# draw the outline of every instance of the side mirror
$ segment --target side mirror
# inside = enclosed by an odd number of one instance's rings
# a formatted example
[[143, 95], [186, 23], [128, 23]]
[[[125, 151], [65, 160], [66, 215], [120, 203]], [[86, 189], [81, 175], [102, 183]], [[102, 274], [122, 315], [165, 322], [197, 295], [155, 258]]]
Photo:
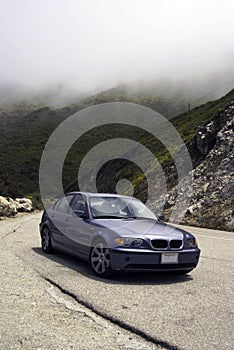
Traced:
[[164, 215], [162, 214], [158, 214], [160, 215], [157, 215], [159, 221], [164, 221], [165, 219]]
[[87, 215], [85, 211], [79, 210], [75, 210], [73, 211], [76, 216], [80, 218], [84, 218], [83, 219], [87, 218]]

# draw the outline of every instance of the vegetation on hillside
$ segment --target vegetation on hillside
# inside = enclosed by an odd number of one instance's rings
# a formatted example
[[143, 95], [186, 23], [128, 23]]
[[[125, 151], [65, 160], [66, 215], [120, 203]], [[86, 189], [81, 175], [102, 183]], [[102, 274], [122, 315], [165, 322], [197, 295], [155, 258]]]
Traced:
[[[39, 201], [39, 193], [38, 172], [41, 156], [46, 143], [51, 134], [62, 121], [72, 114], [91, 105], [115, 101], [122, 101], [137, 103], [151, 108], [168, 117], [181, 136], [190, 151], [195, 165], [200, 155], [194, 154], [193, 141], [197, 127], [206, 123], [211, 120], [234, 99], [234, 89], [229, 94], [216, 101], [209, 102], [188, 112], [184, 113], [172, 118], [185, 105], [184, 101], [167, 100], [166, 98], [155, 98], [136, 96], [128, 96], [120, 94], [102, 93], [92, 97], [84, 99], [77, 104], [63, 109], [53, 110], [45, 107], [34, 110], [34, 106], [32, 110], [23, 109], [10, 114], [10, 122], [6, 124], [7, 111], [1, 110], [0, 117], [0, 195], [15, 197], [29, 195]], [[108, 126], [94, 129], [81, 137], [69, 151], [64, 164], [63, 181], [65, 189], [75, 189], [77, 181], [77, 172], [82, 159], [92, 147], [103, 141], [113, 137], [120, 137], [131, 138], [145, 145], [158, 159], [168, 177], [168, 186], [172, 186], [176, 181], [176, 176], [172, 159], [165, 147], [159, 141], [154, 139], [152, 135], [137, 128], [123, 127], [117, 124], [112, 129]], [[143, 199], [147, 188], [147, 182], [141, 170], [129, 162], [124, 164], [121, 159], [104, 166], [97, 179], [99, 190], [113, 190], [117, 180], [126, 177], [132, 182], [138, 195]]]

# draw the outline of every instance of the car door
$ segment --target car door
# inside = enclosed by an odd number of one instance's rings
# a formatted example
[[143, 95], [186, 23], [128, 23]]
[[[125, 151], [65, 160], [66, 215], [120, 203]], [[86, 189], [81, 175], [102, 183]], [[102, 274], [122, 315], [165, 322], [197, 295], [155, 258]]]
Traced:
[[[67, 233], [71, 247], [70, 247], [73, 253], [87, 257], [89, 253], [90, 245], [95, 231], [95, 227], [91, 224], [89, 216], [87, 204], [86, 199], [82, 194], [77, 194], [71, 203], [72, 213], [69, 215], [67, 215], [67, 220], [66, 225]], [[85, 213], [85, 217], [80, 217], [81, 213]]]
[[60, 246], [65, 249], [69, 247], [70, 245], [68, 233], [67, 229], [67, 225], [68, 219], [71, 214], [71, 209], [70, 204], [73, 199], [74, 199], [74, 195], [67, 195], [59, 200], [55, 205], [50, 215], [52, 223], [52, 232], [54, 240], [56, 245]]

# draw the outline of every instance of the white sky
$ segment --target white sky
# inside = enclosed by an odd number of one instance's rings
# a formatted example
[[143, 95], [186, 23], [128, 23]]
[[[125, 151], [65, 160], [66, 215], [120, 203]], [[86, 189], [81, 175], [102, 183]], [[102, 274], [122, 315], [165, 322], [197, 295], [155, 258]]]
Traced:
[[0, 0], [0, 80], [34, 86], [42, 86], [47, 84], [64, 82], [72, 84], [81, 89], [98, 88], [102, 86], [112, 86], [128, 81], [142, 79], [157, 79], [163, 77], [174, 78], [200, 75], [227, 70], [231, 71], [230, 80], [234, 75], [234, 0], [72, 0]]

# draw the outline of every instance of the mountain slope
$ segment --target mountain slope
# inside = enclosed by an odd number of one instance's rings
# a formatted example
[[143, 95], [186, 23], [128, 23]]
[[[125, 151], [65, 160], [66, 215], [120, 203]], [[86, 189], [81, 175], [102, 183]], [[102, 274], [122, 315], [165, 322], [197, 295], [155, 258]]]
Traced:
[[[152, 204], [156, 212], [161, 203], [165, 203], [164, 209], [164, 213], [168, 219], [176, 207], [182, 210], [183, 202], [188, 193], [191, 193], [191, 200], [184, 217], [180, 218], [181, 222], [191, 225], [233, 231], [234, 227], [234, 155], [233, 151], [234, 147], [234, 101], [210, 122], [204, 126], [198, 128], [194, 140], [195, 145], [199, 151], [203, 154], [203, 160], [195, 168], [191, 174], [183, 179], [180, 189], [176, 186], [164, 196]], [[176, 199], [180, 193], [182, 200], [176, 203]], [[193, 189], [189, 188], [191, 184], [191, 178], [193, 178]]]
[[[110, 102], [123, 101], [136, 103], [151, 107], [168, 117], [176, 115], [178, 110], [184, 109], [185, 104], [182, 100], [156, 96], [144, 98], [144, 97], [126, 93], [122, 88], [117, 88], [86, 98], [71, 106], [55, 110], [48, 107], [28, 105], [24, 103], [12, 105], [5, 105], [0, 107], [0, 136], [1, 140], [0, 149], [0, 192], [2, 195], [15, 197], [30, 194], [38, 193], [38, 170], [43, 149], [49, 137], [59, 124], [69, 116], [80, 110], [96, 104]], [[81, 160], [74, 156], [75, 152], [68, 156], [68, 170], [65, 169], [65, 184], [69, 184], [77, 173], [77, 166]], [[93, 146], [103, 133], [101, 129], [97, 136], [92, 134], [78, 147], [82, 149], [84, 155], [89, 147]], [[90, 142], [91, 138], [94, 141]]]
[[[66, 118], [77, 111], [94, 104], [123, 100], [119, 94], [108, 96], [104, 93], [81, 101], [77, 104], [66, 108], [55, 110], [45, 107], [28, 112], [27, 110], [11, 116], [11, 123], [6, 123], [7, 111], [4, 116], [2, 124], [0, 114], [0, 194], [13, 197], [31, 195], [39, 201], [39, 193], [38, 172], [41, 156], [45, 145], [53, 130]], [[217, 133], [226, 126], [226, 114], [219, 113], [227, 108], [234, 99], [234, 89], [229, 94], [218, 100], [206, 103], [188, 112], [181, 114], [170, 120], [183, 139], [190, 153], [194, 168], [198, 169], [215, 146], [219, 147], [217, 143]], [[122, 137], [134, 139], [149, 148], [161, 164], [166, 175], [168, 189], [172, 188], [176, 185], [177, 177], [175, 166], [171, 157], [167, 150], [159, 141], [154, 139], [152, 135], [141, 130], [115, 125], [115, 129], [106, 127], [92, 130], [75, 143], [69, 152], [64, 164], [63, 179], [64, 187], [68, 190], [77, 188], [77, 172], [83, 156], [93, 147], [97, 144], [112, 137]], [[99, 191], [115, 191], [116, 180], [127, 177], [133, 184], [136, 196], [144, 200], [147, 194], [147, 181], [140, 169], [134, 168], [134, 164], [125, 163], [121, 160], [105, 165], [97, 180]], [[207, 142], [203, 143], [202, 132], [207, 128], [206, 124], [214, 120], [216, 134], [211, 137], [207, 136]], [[168, 118], [176, 108], [172, 101], [168, 108]], [[134, 101], [147, 106], [149, 102], [142, 97]], [[168, 209], [175, 204], [166, 203], [165, 214], [169, 215]], [[160, 104], [155, 99], [153, 105], [156, 110]], [[221, 163], [227, 156], [222, 152]], [[201, 177], [207, 176], [201, 173]]]

